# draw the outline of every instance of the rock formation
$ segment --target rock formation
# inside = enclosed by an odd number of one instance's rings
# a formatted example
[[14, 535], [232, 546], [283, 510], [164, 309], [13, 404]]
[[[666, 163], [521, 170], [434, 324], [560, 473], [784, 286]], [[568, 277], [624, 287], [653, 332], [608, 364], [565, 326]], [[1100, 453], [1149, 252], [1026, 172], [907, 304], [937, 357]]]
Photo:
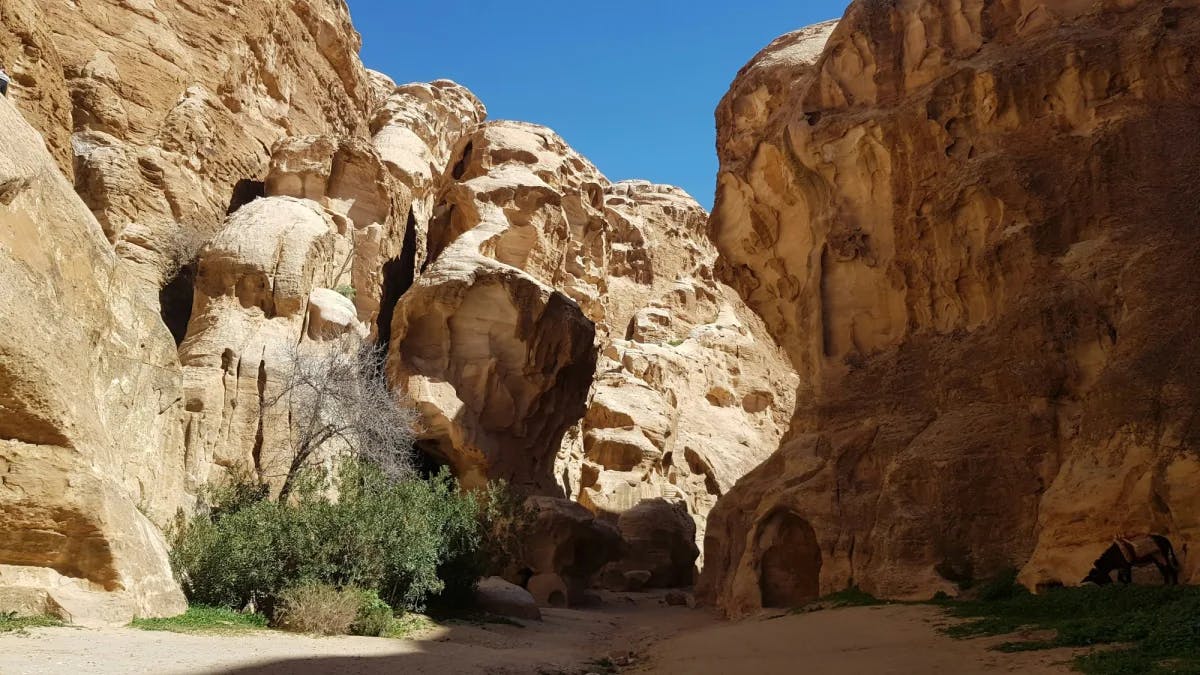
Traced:
[[392, 377], [421, 407], [428, 424], [420, 447], [472, 485], [500, 477], [534, 493], [570, 497], [621, 530], [628, 554], [616, 570], [649, 570], [655, 585], [689, 585], [705, 516], [719, 495], [766, 456], [763, 449], [774, 447], [787, 421], [795, 385], [785, 361], [741, 299], [711, 276], [715, 253], [702, 234], [707, 214], [679, 189], [636, 182], [612, 184], [549, 129], [521, 123], [493, 121], [458, 141], [429, 225], [428, 258], [418, 281], [399, 301], [392, 327]]
[[794, 375], [758, 318], [713, 273], [717, 253], [705, 236], [705, 210], [679, 189], [640, 182], [612, 183], [549, 129], [518, 123], [485, 123], [486, 108], [471, 92], [448, 80], [402, 85], [363, 68], [346, 7], [340, 0], [44, 3], [14, 0], [0, 7], [0, 61], [15, 78], [9, 101], [42, 138], [3, 103], [14, 146], [0, 150], [4, 237], [7, 338], [0, 341], [0, 429], [4, 438], [0, 538], [0, 603], [106, 622], [177, 611], [181, 595], [169, 577], [160, 530], [207, 485], [246, 475], [278, 486], [292, 431], [285, 416], [271, 412], [294, 354], [354, 333], [388, 346], [390, 379], [423, 413], [421, 453], [426, 463], [447, 464], [471, 488], [501, 477], [529, 492], [538, 517], [527, 568], [529, 588], [542, 603], [580, 602], [597, 575], [655, 585], [690, 584], [707, 513], [718, 498], [777, 446], [793, 407]]
[[792, 427], [777, 453], [725, 495], [709, 518], [702, 596], [735, 616], [766, 606], [790, 606], [852, 585], [888, 597], [925, 597], [1018, 566], [1025, 584], [1076, 583], [1112, 535], [1128, 530], [1163, 532], [1185, 542], [1200, 535], [1195, 509], [1200, 442], [1193, 419], [1200, 391], [1192, 375], [1200, 364], [1193, 303], [1200, 286], [1194, 271], [1200, 248], [1195, 206], [1199, 159], [1200, 12], [1189, 2], [934, 1], [921, 3], [854, 2], [841, 20], [780, 37], [743, 69], [717, 111], [721, 168], [711, 231], [721, 255], [717, 273], [748, 301], [789, 355], [800, 381]]
[[165, 543], [155, 523], [164, 523], [187, 498], [183, 481], [181, 375], [172, 338], [153, 307], [141, 297], [128, 267], [116, 256], [95, 219], [59, 171], [40, 136], [5, 99], [0, 99], [0, 134], [6, 141], [0, 156], [0, 354], [0, 602], [6, 611], [52, 612], [81, 623], [124, 621], [132, 616], [181, 612], [186, 605], [168, 567]]

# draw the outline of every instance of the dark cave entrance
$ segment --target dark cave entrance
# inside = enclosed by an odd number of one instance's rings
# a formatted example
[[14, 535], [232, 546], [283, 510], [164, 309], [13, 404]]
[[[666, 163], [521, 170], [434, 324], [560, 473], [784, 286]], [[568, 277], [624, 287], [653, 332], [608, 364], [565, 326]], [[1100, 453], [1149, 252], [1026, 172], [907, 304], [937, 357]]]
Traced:
[[410, 209], [402, 248], [401, 255], [386, 262], [383, 267], [380, 306], [377, 319], [377, 344], [385, 346], [389, 344], [391, 339], [391, 327], [396, 305], [403, 294], [411, 287], [415, 277], [416, 245], [416, 218]]
[[806, 520], [790, 512], [781, 512], [770, 517], [762, 529], [759, 538], [759, 546], [763, 549], [760, 571], [760, 586], [762, 606], [768, 608], [788, 608], [799, 607], [820, 597], [820, 572], [822, 561], [820, 549], [813, 528]]
[[185, 338], [193, 307], [193, 291], [196, 275], [196, 263], [192, 262], [182, 266], [159, 292], [160, 312], [161, 317], [174, 338], [176, 346], [180, 345]]
[[265, 197], [265, 182], [247, 179], [239, 180], [236, 184], [235, 184], [226, 214], [230, 215], [245, 205], [259, 198]]
[[443, 467], [449, 467], [449, 463], [445, 459], [439, 448], [438, 442], [433, 439], [423, 439], [415, 442], [413, 446], [413, 467], [416, 475], [423, 479], [429, 479], [437, 475]]

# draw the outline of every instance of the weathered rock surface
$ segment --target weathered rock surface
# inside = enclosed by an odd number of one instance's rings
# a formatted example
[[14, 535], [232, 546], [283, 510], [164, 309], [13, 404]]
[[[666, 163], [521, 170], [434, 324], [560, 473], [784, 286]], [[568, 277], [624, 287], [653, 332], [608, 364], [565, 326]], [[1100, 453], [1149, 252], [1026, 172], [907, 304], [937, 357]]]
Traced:
[[12, 98], [44, 136], [64, 173], [71, 178], [120, 256], [135, 263], [136, 276], [153, 292], [169, 281], [181, 257], [193, 252], [187, 242], [216, 232], [225, 214], [246, 199], [265, 176], [270, 148], [283, 137], [305, 135], [366, 136], [376, 93], [358, 58], [359, 39], [343, 1], [307, 0], [279, 3], [254, 1], [163, 3], [104, 0], [82, 3], [48, 3], [31, 0], [10, 0], [0, 10], [0, 59], [14, 78]]
[[1200, 247], [1196, 210], [1200, 149], [1194, 130], [1200, 122], [1200, 13], [1193, 2], [997, 2], [853, 3], [840, 23], [809, 28], [776, 40], [742, 71], [717, 112], [721, 166], [711, 232], [722, 256], [717, 274], [742, 294], [786, 349], [801, 378], [794, 420], [780, 451], [726, 494], [709, 517], [702, 596], [736, 616], [766, 605], [787, 606], [853, 585], [889, 597], [923, 597], [1016, 565], [1025, 583], [1076, 582], [1113, 534], [1128, 530], [1165, 532], [1181, 544], [1200, 535], [1195, 509], [1200, 437], [1193, 419], [1200, 392], [1192, 374], [1200, 364], [1193, 300], [1200, 289], [1194, 270]]
[[0, 135], [6, 142], [0, 157], [0, 334], [0, 603], [55, 612], [79, 623], [123, 623], [135, 615], [170, 615], [184, 610], [184, 599], [170, 573], [164, 540], [152, 520], [164, 523], [187, 498], [183, 478], [181, 376], [172, 339], [155, 310], [138, 292], [129, 267], [114, 254], [96, 220], [61, 174], [38, 134], [5, 99], [0, 99]]
[[[655, 584], [690, 584], [703, 519], [719, 494], [763, 459], [776, 444], [788, 420], [795, 382], [784, 358], [738, 296], [712, 277], [715, 251], [704, 236], [706, 212], [680, 189], [641, 182], [612, 183], [550, 130], [523, 123], [493, 121], [461, 139], [454, 150], [429, 226], [428, 259], [419, 279], [398, 305], [392, 327], [392, 379], [420, 404], [429, 422], [422, 448], [472, 484], [502, 477], [536, 493], [574, 498], [624, 533], [632, 557], [618, 566], [653, 567]], [[646, 518], [654, 508], [626, 518], [622, 515], [644, 501], [662, 505], [659, 517]]]

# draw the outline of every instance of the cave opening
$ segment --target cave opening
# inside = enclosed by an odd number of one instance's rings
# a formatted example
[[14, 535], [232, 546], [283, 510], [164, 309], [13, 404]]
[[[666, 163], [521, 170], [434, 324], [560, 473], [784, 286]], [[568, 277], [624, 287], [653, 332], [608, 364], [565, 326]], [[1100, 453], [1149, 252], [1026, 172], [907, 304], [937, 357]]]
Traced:
[[760, 574], [760, 586], [762, 606], [766, 608], [790, 608], [802, 606], [820, 597], [820, 572], [822, 561], [820, 549], [812, 526], [804, 519], [793, 513], [781, 512], [770, 517], [761, 531], [758, 542], [762, 551]]
[[420, 439], [413, 444], [412, 458], [414, 471], [418, 477], [427, 480], [434, 477], [445, 467], [450, 466], [440, 451], [438, 441], [431, 439]]
[[186, 335], [193, 307], [193, 291], [196, 275], [196, 263], [192, 262], [180, 266], [178, 270], [167, 283], [159, 290], [160, 315], [173, 337], [177, 347], [182, 343]]
[[376, 323], [377, 343], [385, 347], [390, 344], [392, 320], [396, 306], [403, 294], [409, 290], [415, 280], [416, 246], [416, 233], [417, 225], [414, 213], [410, 209], [400, 256], [387, 261], [383, 267], [379, 310]]
[[248, 179], [242, 179], [235, 184], [233, 190], [227, 210], [225, 215], [231, 215], [243, 206], [259, 198], [265, 197], [265, 182]]

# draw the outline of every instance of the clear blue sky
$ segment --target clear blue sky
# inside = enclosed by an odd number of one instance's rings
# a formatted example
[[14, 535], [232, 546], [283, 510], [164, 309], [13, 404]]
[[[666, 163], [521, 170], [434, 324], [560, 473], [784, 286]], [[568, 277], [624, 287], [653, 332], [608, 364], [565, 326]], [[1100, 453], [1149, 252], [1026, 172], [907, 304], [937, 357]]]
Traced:
[[601, 3], [537, 0], [510, 2], [482, 0], [348, 0], [356, 27], [364, 35], [362, 56], [366, 65], [402, 82], [450, 78], [470, 88], [485, 102], [491, 118], [531, 121], [552, 127], [612, 179], [641, 178], [680, 185], [707, 207], [711, 207], [716, 171], [713, 111], [738, 69], [776, 36], [807, 25], [842, 15], [848, 0], [611, 0]]

